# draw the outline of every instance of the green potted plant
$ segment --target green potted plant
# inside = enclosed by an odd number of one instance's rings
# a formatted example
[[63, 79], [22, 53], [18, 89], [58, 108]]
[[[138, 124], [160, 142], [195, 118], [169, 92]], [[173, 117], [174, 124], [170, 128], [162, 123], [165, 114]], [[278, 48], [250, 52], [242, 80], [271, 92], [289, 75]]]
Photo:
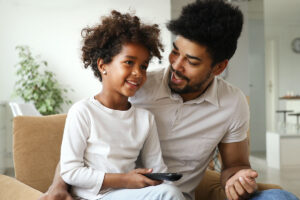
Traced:
[[28, 46], [17, 46], [16, 49], [17, 49], [20, 60], [16, 65], [17, 69], [16, 73], [18, 78], [15, 87], [15, 95], [20, 97], [26, 102], [33, 102], [38, 111], [43, 115], [58, 114], [62, 109], [63, 104], [69, 105], [73, 102], [67, 98], [66, 95], [71, 89], [64, 88], [60, 85], [55, 77], [55, 73], [45, 70], [47, 66], [47, 62], [39, 59], [39, 56], [33, 57], [31, 52]]

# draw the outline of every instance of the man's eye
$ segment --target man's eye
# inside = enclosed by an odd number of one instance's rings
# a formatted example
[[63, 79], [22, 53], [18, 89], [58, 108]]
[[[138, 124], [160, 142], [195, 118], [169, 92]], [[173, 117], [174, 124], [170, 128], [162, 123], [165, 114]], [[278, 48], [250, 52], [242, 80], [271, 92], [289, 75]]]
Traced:
[[179, 54], [177, 51], [173, 50], [172, 49], [172, 54], [177, 55]]
[[188, 62], [189, 64], [194, 66], [198, 65], [198, 63], [194, 63], [188, 60]]

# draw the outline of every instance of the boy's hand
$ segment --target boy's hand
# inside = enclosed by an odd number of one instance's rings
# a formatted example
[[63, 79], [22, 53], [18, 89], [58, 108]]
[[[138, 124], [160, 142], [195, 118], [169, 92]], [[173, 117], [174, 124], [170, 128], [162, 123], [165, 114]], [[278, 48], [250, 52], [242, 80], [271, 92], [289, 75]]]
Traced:
[[237, 173], [227, 180], [225, 188], [225, 192], [228, 199], [231, 200], [241, 199], [245, 199], [249, 198], [249, 196], [257, 190], [257, 185], [255, 179], [258, 175], [257, 172], [251, 169], [243, 169], [237, 172]]
[[153, 186], [161, 184], [164, 181], [159, 181], [150, 179], [144, 176], [143, 174], [147, 174], [152, 172], [152, 169], [148, 169], [140, 168], [139, 169], [135, 169], [124, 175], [126, 176], [124, 177], [127, 184], [126, 183], [126, 188], [130, 189], [134, 189], [141, 188], [149, 186]]
[[74, 200], [71, 196], [67, 190], [59, 188], [54, 188], [56, 189], [52, 188], [54, 189], [49, 189], [49, 191], [40, 197], [38, 200]]

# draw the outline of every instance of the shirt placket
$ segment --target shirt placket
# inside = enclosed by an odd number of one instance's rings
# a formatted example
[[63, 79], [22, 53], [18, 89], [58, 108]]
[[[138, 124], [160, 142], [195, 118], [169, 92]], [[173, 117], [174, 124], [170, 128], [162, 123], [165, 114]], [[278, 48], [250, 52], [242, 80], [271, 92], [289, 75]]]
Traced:
[[173, 129], [175, 125], [176, 126], [179, 122], [180, 123], [181, 118], [182, 114], [182, 108], [183, 104], [181, 103], [179, 103], [176, 109], [175, 114], [174, 120], [173, 123]]

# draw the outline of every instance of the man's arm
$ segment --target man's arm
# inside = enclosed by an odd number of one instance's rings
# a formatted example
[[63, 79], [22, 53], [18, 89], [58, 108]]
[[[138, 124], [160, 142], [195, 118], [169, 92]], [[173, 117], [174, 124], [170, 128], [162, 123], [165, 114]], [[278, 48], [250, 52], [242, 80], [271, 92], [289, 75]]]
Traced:
[[39, 200], [73, 200], [73, 199], [69, 193], [70, 186], [64, 182], [60, 175], [60, 163], [58, 163], [55, 173], [53, 181], [48, 190], [44, 195], [39, 198]]
[[257, 186], [255, 180], [257, 176], [257, 172], [251, 169], [249, 158], [248, 139], [240, 142], [230, 143], [219, 143], [219, 150], [221, 155], [222, 161], [221, 183], [226, 193], [228, 199], [237, 199], [237, 197], [246, 198], [256, 190]]

